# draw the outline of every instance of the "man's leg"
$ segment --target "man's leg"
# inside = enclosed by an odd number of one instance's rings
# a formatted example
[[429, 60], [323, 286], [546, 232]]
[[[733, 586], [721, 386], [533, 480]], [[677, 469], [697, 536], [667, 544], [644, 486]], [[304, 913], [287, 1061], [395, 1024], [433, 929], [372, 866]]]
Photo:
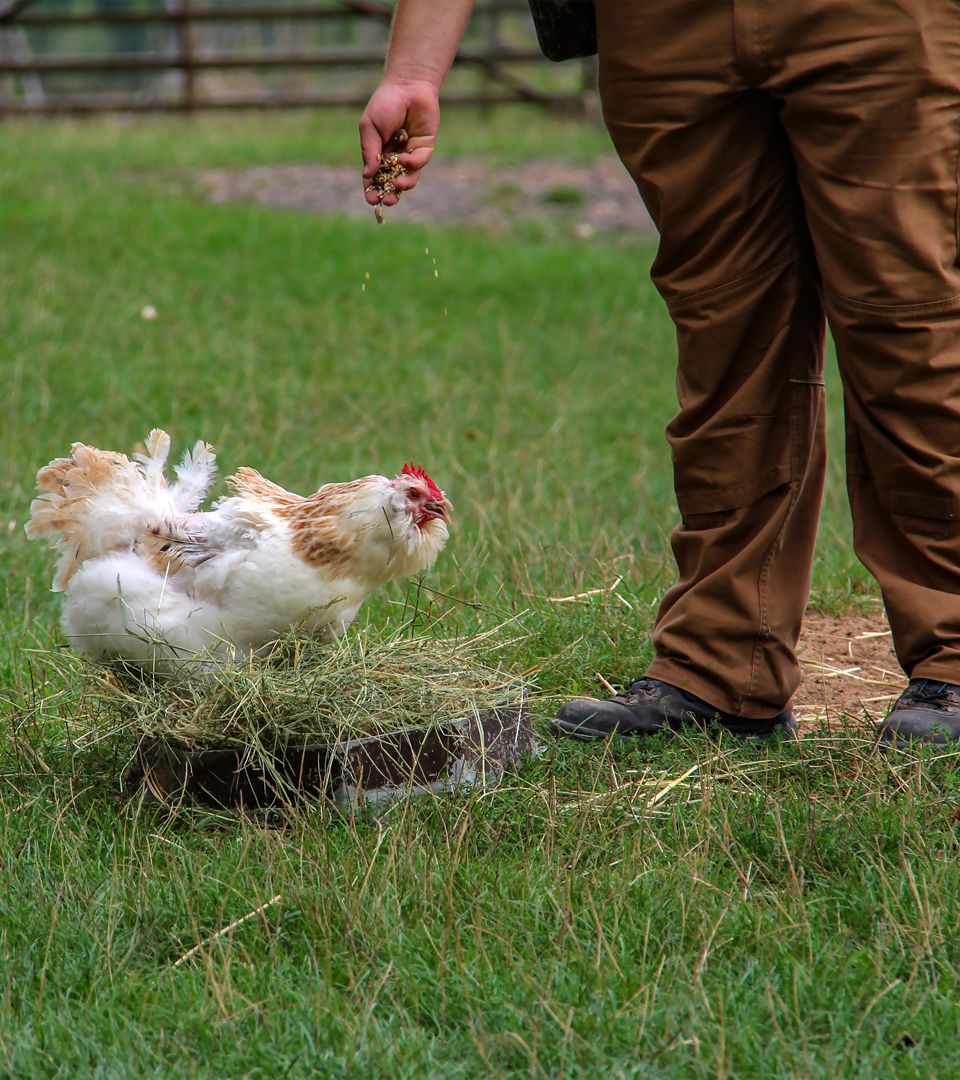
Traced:
[[601, 92], [608, 128], [662, 235], [652, 274], [677, 327], [679, 414], [668, 427], [682, 524], [671, 538], [680, 578], [663, 600], [654, 635], [656, 654], [648, 675], [690, 692], [723, 712], [745, 718], [769, 718], [783, 711], [800, 679], [795, 649], [808, 591], [825, 464], [822, 375], [824, 320], [818, 275], [777, 102], [750, 87], [750, 73], [738, 56], [733, 4], [699, 0], [601, 3], [597, 5]]
[[[782, 119], [791, 139], [808, 218], [824, 280], [827, 306], [844, 384], [848, 438], [848, 474], [856, 551], [880, 583], [900, 662], [910, 678], [960, 684], [960, 200], [960, 5], [954, 0], [902, 0], [898, 4], [864, 0], [811, 0], [803, 5], [766, 3], [768, 54], [775, 64], [768, 85], [786, 101]], [[960, 699], [950, 702], [939, 692], [928, 713], [932, 724], [952, 710], [960, 737]]]

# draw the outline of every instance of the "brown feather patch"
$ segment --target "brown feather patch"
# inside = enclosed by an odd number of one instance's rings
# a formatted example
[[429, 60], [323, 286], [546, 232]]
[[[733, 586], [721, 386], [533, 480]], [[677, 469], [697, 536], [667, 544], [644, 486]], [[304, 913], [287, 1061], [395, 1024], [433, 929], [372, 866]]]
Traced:
[[332, 574], [342, 574], [348, 570], [355, 556], [359, 540], [358, 533], [342, 528], [342, 514], [349, 509], [351, 501], [370, 485], [368, 480], [363, 478], [352, 481], [328, 484], [295, 506], [279, 512], [287, 521], [292, 531], [292, 546], [295, 553], [310, 565], [321, 566]]
[[226, 481], [233, 494], [260, 502], [288, 524], [291, 530], [293, 552], [309, 564], [318, 567], [335, 576], [345, 574], [354, 560], [359, 542], [357, 533], [343, 527], [345, 513], [349, 511], [351, 502], [370, 486], [370, 479], [362, 478], [340, 483], [327, 484], [314, 494], [306, 497], [290, 492], [262, 476], [257, 470], [243, 466]]

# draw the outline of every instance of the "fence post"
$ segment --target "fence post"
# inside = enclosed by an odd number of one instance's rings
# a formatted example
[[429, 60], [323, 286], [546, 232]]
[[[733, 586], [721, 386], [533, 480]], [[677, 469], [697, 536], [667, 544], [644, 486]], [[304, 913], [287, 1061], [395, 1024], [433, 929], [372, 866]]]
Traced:
[[191, 0], [174, 0], [174, 12], [177, 17], [176, 28], [179, 64], [182, 74], [182, 93], [181, 104], [184, 111], [191, 112], [196, 105], [195, 85], [195, 74], [193, 40], [193, 25], [191, 19]]

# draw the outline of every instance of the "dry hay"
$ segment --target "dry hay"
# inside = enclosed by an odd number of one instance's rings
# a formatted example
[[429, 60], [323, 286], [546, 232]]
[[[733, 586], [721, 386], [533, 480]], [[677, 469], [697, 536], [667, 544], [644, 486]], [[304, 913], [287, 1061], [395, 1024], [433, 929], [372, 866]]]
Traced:
[[420, 727], [441, 726], [519, 697], [523, 690], [519, 679], [502, 668], [494, 655], [508, 643], [497, 628], [475, 637], [452, 640], [384, 634], [371, 631], [349, 634], [334, 642], [323, 642], [293, 633], [281, 639], [263, 653], [231, 666], [213, 667], [183, 678], [164, 680], [71, 654], [66, 657], [66, 674], [80, 681], [85, 708], [67, 723], [75, 746], [82, 748], [112, 736], [129, 736], [138, 743], [159, 741], [194, 751], [233, 748], [266, 752], [295, 743], [326, 744]]

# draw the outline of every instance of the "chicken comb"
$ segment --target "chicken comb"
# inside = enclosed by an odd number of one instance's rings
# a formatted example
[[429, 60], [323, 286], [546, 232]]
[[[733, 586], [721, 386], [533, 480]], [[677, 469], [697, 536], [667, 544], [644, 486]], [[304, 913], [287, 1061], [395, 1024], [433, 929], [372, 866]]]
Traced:
[[438, 500], [443, 499], [443, 493], [430, 476], [425, 471], [421, 465], [415, 465], [411, 462], [407, 462], [403, 466], [400, 474], [417, 478], [424, 482], [426, 486], [431, 499]]

